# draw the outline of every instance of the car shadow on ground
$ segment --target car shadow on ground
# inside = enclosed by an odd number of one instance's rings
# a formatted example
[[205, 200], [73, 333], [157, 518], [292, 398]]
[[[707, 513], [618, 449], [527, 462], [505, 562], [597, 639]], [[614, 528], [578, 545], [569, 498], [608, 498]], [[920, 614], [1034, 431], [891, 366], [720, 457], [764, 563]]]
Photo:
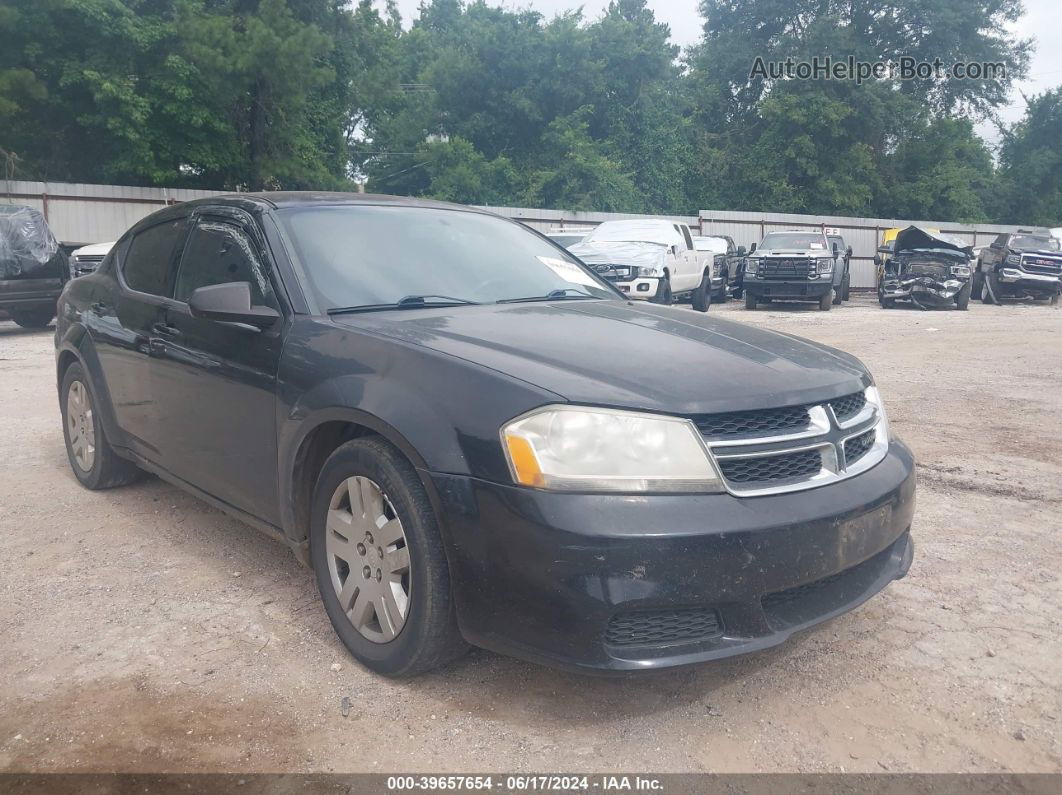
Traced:
[[0, 338], [39, 334], [45, 334], [54, 335], [55, 331], [55, 327], [54, 322], [43, 328], [24, 328], [19, 326], [12, 321], [0, 319]]

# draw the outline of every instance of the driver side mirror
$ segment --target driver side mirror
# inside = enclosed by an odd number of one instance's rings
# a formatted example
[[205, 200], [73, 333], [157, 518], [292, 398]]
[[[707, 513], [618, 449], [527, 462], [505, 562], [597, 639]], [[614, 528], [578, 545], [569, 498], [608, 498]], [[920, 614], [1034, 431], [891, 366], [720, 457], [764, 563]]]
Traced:
[[873, 259], [874, 264], [877, 266], [881, 266], [882, 264], [882, 259], [880, 255], [876, 254]]
[[748, 254], [751, 254], [755, 252], [757, 248], [757, 244], [756, 243], [752, 243], [748, 251]]
[[197, 288], [189, 297], [189, 306], [192, 316], [223, 322], [242, 323], [261, 329], [270, 328], [280, 317], [279, 312], [269, 306], [252, 305], [251, 288], [249, 282], [231, 282]]
[[739, 246], [736, 253], [740, 256], [745, 256], [747, 253], [746, 247], [744, 246]]
[[846, 249], [846, 255], [850, 258], [853, 254], [853, 247], [849, 245]]

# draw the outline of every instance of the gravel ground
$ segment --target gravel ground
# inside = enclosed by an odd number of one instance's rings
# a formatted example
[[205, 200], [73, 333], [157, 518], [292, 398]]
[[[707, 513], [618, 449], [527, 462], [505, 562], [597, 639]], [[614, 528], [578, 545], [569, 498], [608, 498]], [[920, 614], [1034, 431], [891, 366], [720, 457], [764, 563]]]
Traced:
[[1062, 771], [1062, 543], [1062, 456], [1059, 452], [1062, 405], [1062, 313], [1043, 306], [971, 307], [969, 312], [882, 311], [865, 296], [825, 314], [808, 308], [747, 312], [730, 303], [710, 312], [820, 340], [859, 355], [877, 376], [896, 432], [911, 445], [920, 461], [915, 563], [910, 575], [856, 611], [796, 637], [780, 648], [734, 660], [632, 679], [586, 679], [476, 650], [446, 669], [411, 681], [392, 682], [365, 672], [346, 655], [320, 608], [310, 573], [279, 545], [157, 479], [96, 494], [78, 487], [65, 460], [54, 381], [52, 335], [0, 322], [0, 768], [13, 771], [627, 771]]

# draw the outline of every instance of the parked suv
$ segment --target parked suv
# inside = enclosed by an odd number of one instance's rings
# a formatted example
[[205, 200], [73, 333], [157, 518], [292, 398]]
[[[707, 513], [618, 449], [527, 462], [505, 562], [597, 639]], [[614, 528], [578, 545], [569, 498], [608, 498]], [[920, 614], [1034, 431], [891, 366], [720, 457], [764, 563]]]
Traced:
[[69, 462], [77, 480], [92, 490], [128, 483], [146, 469], [261, 529], [311, 564], [325, 609], [341, 641], [366, 667], [393, 676], [425, 671], [460, 654], [467, 642], [529, 659], [584, 670], [642, 670], [705, 661], [767, 647], [863, 603], [911, 565], [915, 479], [911, 452], [891, 435], [880, 396], [868, 371], [851, 355], [796, 337], [626, 298], [555, 244], [514, 221], [452, 204], [369, 195], [279, 193], [214, 197], [162, 209], [129, 230], [94, 272], [70, 282], [62, 295], [56, 338], [59, 396]]
[[974, 276], [973, 295], [986, 303], [999, 303], [1003, 299], [1046, 299], [1054, 303], [1058, 301], [1062, 271], [1062, 254], [1059, 240], [1046, 233], [1021, 232], [1013, 234], [1002, 234], [988, 247], [981, 251]]
[[831, 245], [822, 231], [796, 230], [769, 232], [758, 245], [754, 244], [747, 258], [743, 284], [746, 308], [755, 309], [760, 302], [766, 303], [777, 299], [816, 302], [821, 310], [828, 311], [834, 301], [836, 276], [841, 253], [839, 248]]
[[20, 326], [27, 328], [43, 328], [48, 326], [56, 312], [56, 301], [64, 285], [69, 280], [69, 267], [65, 257], [41, 213], [33, 208], [14, 205], [0, 205], [0, 310], [5, 311]]

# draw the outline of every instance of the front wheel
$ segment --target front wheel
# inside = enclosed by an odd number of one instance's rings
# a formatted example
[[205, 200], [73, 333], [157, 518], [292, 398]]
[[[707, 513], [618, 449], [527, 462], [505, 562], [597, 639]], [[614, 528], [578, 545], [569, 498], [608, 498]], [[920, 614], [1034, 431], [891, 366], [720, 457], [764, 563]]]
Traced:
[[844, 280], [842, 280], [841, 284], [837, 285], [833, 290], [832, 305], [840, 305], [844, 298]]
[[745, 291], [744, 295], [745, 305], [745, 309], [750, 310], [755, 310], [757, 307], [757, 300], [755, 296], [747, 291]]
[[707, 312], [712, 302], [711, 283], [710, 272], [705, 270], [699, 285], [692, 293], [692, 297], [691, 301], [693, 309], [700, 312]]
[[419, 674], [457, 658], [467, 649], [458, 629], [446, 555], [434, 511], [414, 468], [397, 449], [378, 437], [358, 438], [339, 447], [325, 462], [315, 488], [310, 533], [310, 551], [317, 584], [327, 614], [338, 636], [355, 658], [374, 672], [393, 677]]
[[968, 310], [969, 302], [971, 297], [972, 287], [972, 283], [967, 281], [956, 296], [956, 307], [960, 310]]
[[41, 329], [47, 327], [55, 316], [55, 312], [54, 308], [48, 307], [47, 308], [14, 310], [9, 310], [9, 313], [16, 324], [23, 328], [32, 329]]
[[829, 311], [833, 303], [839, 303], [835, 299], [834, 301], [835, 291], [832, 287], [820, 298], [818, 307], [820, 311]]
[[669, 275], [661, 278], [655, 295], [650, 300], [651, 303], [655, 303], [663, 305], [671, 305], [673, 302], [673, 295]]

